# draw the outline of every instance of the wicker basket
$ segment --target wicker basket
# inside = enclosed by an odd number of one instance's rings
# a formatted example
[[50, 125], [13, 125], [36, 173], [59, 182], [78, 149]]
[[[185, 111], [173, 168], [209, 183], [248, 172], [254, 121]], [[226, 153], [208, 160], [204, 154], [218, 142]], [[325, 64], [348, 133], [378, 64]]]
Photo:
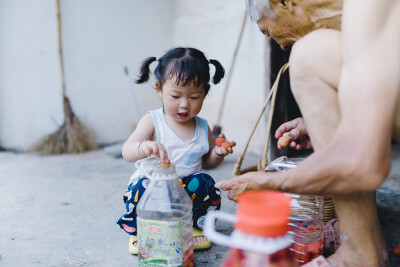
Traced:
[[[233, 172], [234, 176], [243, 174], [247, 172], [254, 171], [263, 171], [269, 163], [268, 158], [269, 144], [271, 128], [272, 120], [279, 81], [283, 73], [288, 69], [289, 65], [290, 64], [286, 63], [282, 67], [278, 73], [277, 77], [266, 99], [262, 109], [255, 124], [243, 151], [234, 167]], [[245, 155], [252, 137], [267, 107], [270, 103], [270, 111], [268, 115], [266, 137], [264, 145], [263, 153], [262, 158], [258, 161], [257, 165], [251, 166], [241, 170], [241, 166]], [[336, 217], [336, 211], [334, 205], [334, 201], [332, 196], [324, 196], [324, 223]]]

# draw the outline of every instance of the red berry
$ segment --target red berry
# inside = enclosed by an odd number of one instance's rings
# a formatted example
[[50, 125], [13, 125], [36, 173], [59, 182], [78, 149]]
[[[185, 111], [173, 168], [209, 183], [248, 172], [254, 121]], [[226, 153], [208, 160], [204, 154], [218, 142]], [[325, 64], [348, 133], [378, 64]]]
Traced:
[[227, 150], [230, 148], [232, 148], [232, 145], [228, 142], [224, 142], [223, 141], [222, 146]]
[[223, 146], [222, 145], [226, 140], [226, 139], [222, 137], [219, 137], [215, 139], [215, 144], [219, 147]]
[[285, 136], [281, 136], [278, 140], [278, 144], [282, 147], [285, 147], [289, 145], [289, 139], [286, 137]]

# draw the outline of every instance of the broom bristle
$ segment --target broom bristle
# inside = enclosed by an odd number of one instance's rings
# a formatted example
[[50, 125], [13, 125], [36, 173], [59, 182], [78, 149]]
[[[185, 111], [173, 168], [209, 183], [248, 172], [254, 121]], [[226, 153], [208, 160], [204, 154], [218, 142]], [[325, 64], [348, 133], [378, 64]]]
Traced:
[[34, 146], [32, 150], [40, 152], [45, 155], [55, 154], [70, 153], [81, 153], [90, 150], [96, 149], [98, 146], [94, 140], [88, 129], [75, 117], [73, 124], [69, 123], [65, 123], [55, 132], [49, 135], [45, 138], [38, 144]]
[[40, 152], [45, 155], [53, 154], [72, 153], [79, 153], [98, 148], [97, 144], [92, 136], [90, 132], [85, 125], [81, 123], [72, 110], [68, 97], [64, 96], [64, 112], [65, 116], [63, 125], [59, 127], [57, 131], [51, 134], [46, 137], [39, 143], [33, 146], [32, 151], [36, 151]]

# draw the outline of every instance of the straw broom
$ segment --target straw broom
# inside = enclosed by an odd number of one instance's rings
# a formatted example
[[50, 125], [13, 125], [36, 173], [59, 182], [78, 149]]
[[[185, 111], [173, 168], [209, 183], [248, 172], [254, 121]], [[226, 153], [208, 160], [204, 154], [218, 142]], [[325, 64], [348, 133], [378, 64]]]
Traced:
[[83, 124], [80, 121], [73, 111], [69, 99], [66, 94], [63, 57], [61, 23], [60, 0], [56, 0], [58, 29], [59, 51], [61, 71], [63, 103], [64, 115], [64, 121], [57, 131], [47, 136], [38, 144], [33, 147], [33, 151], [39, 151], [43, 154], [79, 153], [97, 148], [97, 145], [87, 127]]

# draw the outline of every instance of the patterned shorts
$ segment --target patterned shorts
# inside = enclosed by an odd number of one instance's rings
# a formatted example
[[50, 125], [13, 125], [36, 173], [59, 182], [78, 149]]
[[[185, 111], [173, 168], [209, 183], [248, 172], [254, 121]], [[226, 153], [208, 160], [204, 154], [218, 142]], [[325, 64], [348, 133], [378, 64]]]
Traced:
[[[196, 173], [183, 178], [179, 179], [185, 190], [191, 198], [193, 202], [193, 226], [203, 229], [204, 225], [204, 220], [206, 213], [210, 210], [219, 210], [221, 205], [220, 190], [214, 187], [215, 183], [212, 177], [204, 173]], [[127, 191], [123, 197], [127, 212], [117, 221], [117, 224], [130, 235], [136, 235], [137, 231], [136, 216], [137, 218], [136, 210], [137, 204], [151, 181], [148, 178], [144, 177], [128, 185]]]

